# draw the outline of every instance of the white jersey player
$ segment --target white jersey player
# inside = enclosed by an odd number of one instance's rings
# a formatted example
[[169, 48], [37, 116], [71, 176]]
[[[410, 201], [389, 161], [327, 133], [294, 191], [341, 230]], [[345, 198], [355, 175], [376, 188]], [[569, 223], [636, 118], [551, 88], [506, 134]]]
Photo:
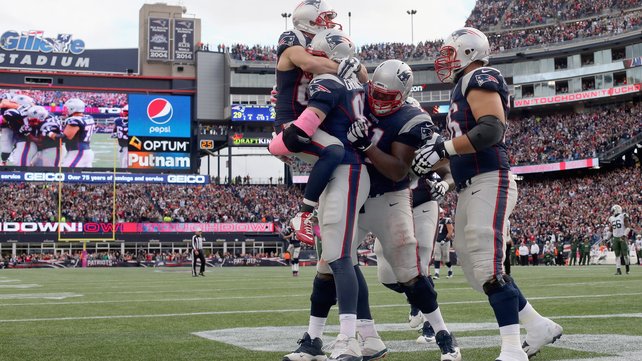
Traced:
[[93, 167], [94, 154], [90, 147], [91, 138], [95, 130], [95, 123], [93, 117], [84, 114], [85, 110], [85, 104], [82, 100], [75, 98], [71, 98], [65, 103], [64, 107], [71, 116], [65, 119], [63, 132], [59, 135], [49, 135], [53, 139], [64, 139], [67, 152], [62, 162], [63, 167], [77, 168], [84, 167]]
[[621, 206], [615, 204], [611, 209], [612, 216], [609, 217], [609, 223], [612, 234], [612, 243], [611, 241], [612, 248], [615, 253], [616, 261], [616, 275], [621, 275], [621, 264], [625, 263], [626, 273], [629, 274], [630, 270], [630, 264], [629, 249], [627, 239], [627, 230], [629, 227], [629, 218], [628, 214], [624, 213]]
[[50, 138], [49, 135], [60, 135], [62, 131], [62, 124], [59, 118], [52, 115], [42, 106], [34, 106], [27, 110], [27, 120], [30, 126], [34, 128], [33, 134], [37, 139], [37, 145], [38, 151], [32, 162], [33, 166], [52, 167], [57, 167], [60, 165], [61, 153], [60, 141]]
[[2, 119], [0, 123], [0, 144], [1, 160], [4, 165], [11, 159], [13, 165], [24, 166], [28, 166], [35, 153], [37, 148], [31, 142], [27, 141], [27, 136], [31, 130], [25, 120], [25, 112], [33, 103], [33, 99], [25, 95], [7, 93], [2, 96], [2, 100], [0, 104]]

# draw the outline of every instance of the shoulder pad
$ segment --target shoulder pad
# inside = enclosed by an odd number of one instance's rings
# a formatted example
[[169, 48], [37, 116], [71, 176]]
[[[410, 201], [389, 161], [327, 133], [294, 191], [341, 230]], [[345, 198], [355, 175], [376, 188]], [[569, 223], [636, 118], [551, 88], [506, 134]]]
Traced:
[[417, 110], [415, 114], [408, 114], [413, 117], [408, 121], [406, 123], [398, 133], [405, 133], [409, 131], [413, 128], [418, 125], [423, 124], [428, 127], [433, 127], [434, 125], [432, 118], [428, 114], [417, 109], [411, 106], [409, 106]]
[[277, 47], [277, 55], [281, 54], [288, 48], [292, 46], [301, 46], [307, 48], [309, 42], [302, 32], [296, 29], [292, 29], [284, 32], [280, 35]]
[[499, 91], [505, 87], [506, 83], [501, 73], [497, 69], [489, 67], [481, 67], [465, 75], [462, 79], [461, 91], [463, 96], [466, 96], [468, 91], [475, 88], [495, 91]]
[[346, 87], [345, 86], [344, 82], [335, 75], [329, 74], [325, 74], [314, 77], [308, 86], [310, 98], [317, 93], [323, 92], [331, 94], [333, 90], [335, 90]]

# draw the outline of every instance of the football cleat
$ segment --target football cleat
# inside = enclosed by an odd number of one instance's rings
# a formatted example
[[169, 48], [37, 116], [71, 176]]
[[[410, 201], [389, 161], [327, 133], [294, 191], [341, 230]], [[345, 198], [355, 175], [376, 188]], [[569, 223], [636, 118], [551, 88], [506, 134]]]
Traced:
[[440, 361], [461, 361], [461, 355], [460, 350], [454, 337], [452, 334], [445, 330], [441, 330], [435, 335], [435, 340], [440, 349], [441, 353]]
[[434, 277], [433, 275], [433, 279], [439, 279], [440, 277], [438, 273], [435, 273]]
[[[409, 327], [414, 329], [422, 325], [424, 321], [423, 315], [422, 312], [417, 309], [414, 309], [412, 306], [408, 317]], [[414, 314], [412, 313], [417, 312]]]
[[563, 329], [560, 325], [546, 318], [543, 324], [540, 328], [528, 332], [522, 346], [522, 348], [530, 358], [537, 354], [543, 346], [553, 343], [561, 337], [563, 333]]
[[615, 275], [622, 275], [621, 269], [618, 268], [616, 271]]
[[529, 358], [524, 351], [520, 350], [515, 350], [514, 352], [504, 351], [503, 350], [495, 361], [528, 361]]
[[310, 219], [312, 216], [312, 212], [298, 212], [295, 216], [290, 222], [290, 226], [294, 229], [296, 238], [300, 241], [306, 244], [311, 245], [315, 245], [313, 229], [313, 225]]
[[382, 341], [380, 337], [367, 337], [363, 340], [359, 334], [358, 334], [362, 357], [363, 357], [362, 361], [373, 361], [383, 359], [388, 353], [388, 349]]
[[282, 361], [323, 361], [327, 360], [327, 356], [325, 354], [322, 349], [323, 344], [320, 338], [311, 339], [311, 338], [307, 332], [305, 332], [302, 339], [298, 340], [299, 347], [293, 352], [284, 356]]
[[417, 343], [424, 344], [431, 343], [435, 341], [435, 333], [432, 327], [428, 321], [426, 321], [423, 325], [421, 332], [421, 334], [416, 340]]
[[343, 334], [339, 334], [334, 342], [333, 342], [331, 355], [328, 360], [331, 361], [362, 361], [363, 357], [361, 352], [361, 348], [358, 341], [353, 337], [349, 337]]
[[453, 277], [453, 272], [454, 271], [450, 270], [448, 272], [447, 278], [449, 279]]

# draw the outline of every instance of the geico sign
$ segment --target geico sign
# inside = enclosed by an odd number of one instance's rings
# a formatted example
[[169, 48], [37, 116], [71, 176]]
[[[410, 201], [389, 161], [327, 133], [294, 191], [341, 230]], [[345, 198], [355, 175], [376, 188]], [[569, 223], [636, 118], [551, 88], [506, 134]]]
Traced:
[[193, 184], [204, 184], [206, 181], [205, 176], [199, 175], [168, 175], [167, 178], [167, 182], [170, 183]]
[[61, 173], [43, 173], [37, 172], [39, 173], [31, 172], [26, 172], [25, 171], [24, 176], [25, 181], [64, 181], [65, 179], [65, 175]]

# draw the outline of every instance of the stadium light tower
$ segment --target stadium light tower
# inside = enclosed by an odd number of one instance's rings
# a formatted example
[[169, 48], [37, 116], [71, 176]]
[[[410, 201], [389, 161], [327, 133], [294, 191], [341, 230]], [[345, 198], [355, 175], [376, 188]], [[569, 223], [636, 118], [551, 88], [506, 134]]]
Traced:
[[413, 9], [409, 10], [407, 10], [407, 14], [409, 14], [411, 18], [411, 42], [414, 46], [414, 16], [417, 12], [417, 10]]
[[349, 26], [349, 36], [351, 36], [351, 12], [348, 12]]
[[287, 13], [283, 12], [285, 13], [281, 13], [281, 15], [284, 19], [285, 25], [285, 30], [289, 29], [288, 28], [288, 18], [291, 17], [292, 14], [291, 13]]

